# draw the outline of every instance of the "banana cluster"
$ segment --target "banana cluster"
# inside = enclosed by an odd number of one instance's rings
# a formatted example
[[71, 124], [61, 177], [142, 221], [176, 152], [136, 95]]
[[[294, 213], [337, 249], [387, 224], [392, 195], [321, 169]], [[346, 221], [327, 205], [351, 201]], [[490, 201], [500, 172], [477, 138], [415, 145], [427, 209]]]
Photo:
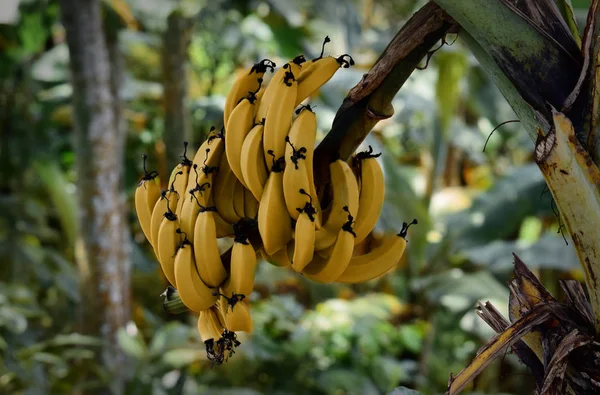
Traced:
[[[253, 327], [248, 300], [253, 290], [258, 253], [264, 260], [281, 267], [288, 267], [317, 282], [359, 283], [383, 275], [398, 263], [406, 247], [405, 235], [410, 224], [405, 223], [398, 234], [375, 236], [372, 231], [381, 212], [385, 193], [383, 172], [372, 149], [355, 154], [350, 161], [336, 160], [329, 165], [330, 179], [328, 192], [318, 196], [313, 173], [313, 159], [317, 129], [317, 116], [309, 105], [301, 105], [341, 68], [346, 68], [354, 63], [350, 55], [324, 57], [322, 52], [318, 58], [308, 61], [300, 55], [275, 71], [276, 64], [266, 59], [256, 64], [236, 80], [225, 101], [223, 127], [219, 132], [213, 127], [191, 161], [187, 156], [187, 142], [180, 162], [171, 173], [167, 190], [160, 191], [156, 172], [146, 172], [144, 156], [144, 173], [135, 192], [135, 206], [142, 230], [154, 249], [166, 278], [176, 288], [183, 303], [198, 315], [198, 330], [206, 346], [209, 359], [218, 364], [226, 360], [237, 346], [236, 332], [251, 332]], [[273, 74], [267, 85], [264, 78], [269, 70]], [[223, 253], [223, 244], [232, 246]]]

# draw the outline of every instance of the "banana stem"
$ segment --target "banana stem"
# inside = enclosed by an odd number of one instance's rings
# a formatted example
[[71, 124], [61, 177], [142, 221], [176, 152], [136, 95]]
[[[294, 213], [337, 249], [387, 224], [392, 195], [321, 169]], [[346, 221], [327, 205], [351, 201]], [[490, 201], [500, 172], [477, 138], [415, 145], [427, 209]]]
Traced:
[[391, 102], [407, 79], [436, 42], [455, 29], [455, 22], [438, 6], [430, 2], [413, 15], [390, 43], [368, 73], [363, 78], [348, 94], [336, 115], [331, 130], [315, 150], [314, 161], [314, 173], [321, 191], [329, 178], [328, 164], [333, 160], [339, 158], [347, 160], [373, 128], [380, 120], [390, 118], [394, 112]]

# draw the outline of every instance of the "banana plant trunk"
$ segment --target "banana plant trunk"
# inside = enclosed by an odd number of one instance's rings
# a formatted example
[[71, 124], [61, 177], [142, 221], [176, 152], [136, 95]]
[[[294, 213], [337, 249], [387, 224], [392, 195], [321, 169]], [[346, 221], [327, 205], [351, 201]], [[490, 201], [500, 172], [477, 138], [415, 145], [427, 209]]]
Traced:
[[[111, 381], [90, 389], [85, 389], [85, 393], [122, 394], [127, 368], [126, 358], [117, 341], [117, 333], [129, 321], [129, 248], [122, 181], [123, 155], [125, 141], [119, 115], [118, 96], [111, 83], [112, 72], [109, 51], [103, 30], [100, 0], [61, 0], [60, 4], [70, 55], [70, 64], [73, 92], [74, 119], [75, 123], [74, 143], [76, 158], [78, 202], [78, 230], [79, 240], [76, 246], [76, 258], [78, 262], [80, 282], [79, 330], [84, 334], [101, 337], [104, 344], [97, 359], [101, 367], [110, 373]], [[89, 371], [89, 380], [98, 381], [97, 372]]]

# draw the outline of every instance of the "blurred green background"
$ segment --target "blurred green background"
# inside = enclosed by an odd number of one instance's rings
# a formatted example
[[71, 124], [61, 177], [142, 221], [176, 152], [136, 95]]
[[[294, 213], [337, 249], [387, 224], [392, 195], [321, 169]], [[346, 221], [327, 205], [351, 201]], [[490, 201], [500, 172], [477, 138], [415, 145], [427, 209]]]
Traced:
[[[410, 230], [408, 250], [399, 268], [387, 276], [359, 286], [313, 284], [292, 272], [263, 263], [259, 266], [253, 303], [254, 335], [241, 337], [242, 345], [227, 364], [210, 368], [192, 315], [170, 316], [163, 311], [160, 295], [167, 283], [136, 219], [131, 198], [142, 171], [141, 154], [148, 153], [150, 167], [168, 175], [165, 142], [173, 131], [165, 130], [161, 57], [170, 55], [168, 15], [176, 15], [187, 23], [189, 38], [185, 74], [190, 132], [186, 137], [195, 151], [211, 125], [221, 125], [223, 100], [237, 72], [267, 57], [280, 64], [302, 52], [309, 58], [318, 56], [324, 36], [331, 37], [326, 54], [351, 53], [357, 65], [340, 71], [314, 98], [321, 136], [326, 132], [347, 91], [360, 80], [407, 19], [426, 2], [415, 0], [297, 0], [181, 0], [106, 0], [103, 5], [104, 24], [118, 32], [125, 79], [122, 86], [127, 130], [124, 171], [132, 242], [132, 320], [119, 334], [119, 343], [130, 358], [126, 394], [387, 394], [401, 385], [428, 394], [444, 393], [450, 373], [460, 371], [492, 332], [475, 314], [476, 301], [492, 301], [496, 307], [506, 307], [514, 251], [535, 271], [550, 290], [558, 294], [557, 280], [582, 277], [572, 248], [564, 242], [543, 179], [531, 156], [533, 144], [517, 122], [501, 126], [482, 149], [494, 126], [517, 117], [459, 40], [435, 53], [425, 70], [416, 70], [394, 100], [395, 116], [378, 124], [365, 143], [381, 151], [386, 177], [386, 202], [378, 229], [397, 230], [402, 222], [417, 218], [420, 224]], [[79, 389], [101, 343], [96, 338], [77, 334], [78, 270], [74, 262], [77, 211], [68, 53], [57, 0], [11, 0], [0, 3], [0, 359], [0, 394], [67, 394]], [[472, 390], [478, 393], [533, 393], [534, 383], [515, 357], [510, 353], [480, 374]], [[589, 1], [573, 1], [579, 21], [584, 21]], [[111, 381], [99, 365], [95, 374]]]

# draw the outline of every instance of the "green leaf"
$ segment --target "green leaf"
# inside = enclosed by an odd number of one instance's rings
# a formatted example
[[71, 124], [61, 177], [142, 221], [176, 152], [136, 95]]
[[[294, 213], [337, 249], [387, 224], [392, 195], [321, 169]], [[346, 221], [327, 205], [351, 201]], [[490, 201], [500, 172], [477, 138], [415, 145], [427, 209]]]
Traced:
[[403, 387], [397, 387], [391, 392], [387, 395], [421, 395], [421, 393], [417, 391]]
[[143, 341], [142, 337], [135, 335], [131, 335], [127, 333], [126, 329], [122, 328], [117, 332], [117, 340], [119, 345], [127, 355], [131, 356], [138, 360], [144, 359], [147, 353], [147, 348]]
[[170, 350], [164, 353], [162, 359], [164, 363], [175, 368], [181, 368], [199, 360], [204, 360], [206, 356], [204, 348], [199, 344], [195, 347], [191, 347], [186, 349], [178, 349]]

